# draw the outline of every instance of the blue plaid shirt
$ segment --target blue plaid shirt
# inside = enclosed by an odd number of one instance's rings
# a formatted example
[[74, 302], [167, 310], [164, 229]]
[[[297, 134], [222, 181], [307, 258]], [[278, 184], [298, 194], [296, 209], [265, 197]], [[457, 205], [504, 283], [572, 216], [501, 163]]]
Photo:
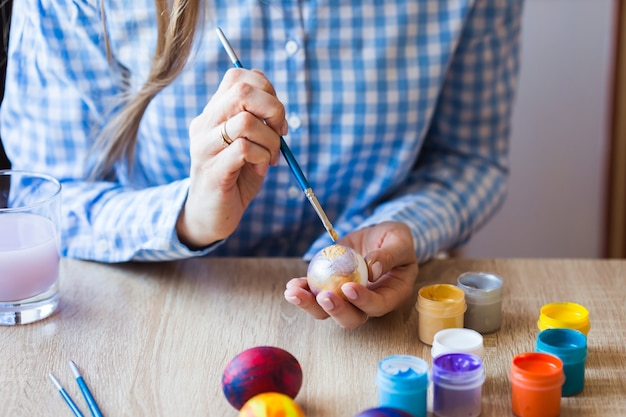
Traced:
[[41, 171], [57, 177], [63, 183], [63, 256], [111, 262], [131, 260], [167, 260], [201, 255], [264, 256], [309, 256], [331, 242], [284, 160], [270, 170], [262, 188], [231, 237], [203, 251], [193, 252], [178, 241], [174, 225], [187, 194], [190, 163], [188, 129], [191, 120], [200, 113], [231, 64], [213, 29], [220, 25], [246, 68], [260, 68], [273, 83], [286, 108], [290, 131], [285, 138], [339, 235], [387, 220], [403, 221], [412, 229], [420, 262], [466, 241], [500, 206], [506, 193], [510, 120], [518, 69], [518, 52], [522, 0], [328, 0], [306, 1], [217, 0], [209, 3], [205, 21], [189, 61], [182, 74], [150, 103], [140, 128], [133, 170], [129, 173], [120, 164], [115, 181], [87, 182], [91, 147], [99, 130], [107, 123], [119, 95], [136, 92], [147, 77], [156, 43], [155, 7], [152, 0], [104, 0], [106, 27], [113, 59], [108, 61], [99, 0], [16, 0], [11, 28], [6, 93], [1, 110], [1, 134], [14, 168]]

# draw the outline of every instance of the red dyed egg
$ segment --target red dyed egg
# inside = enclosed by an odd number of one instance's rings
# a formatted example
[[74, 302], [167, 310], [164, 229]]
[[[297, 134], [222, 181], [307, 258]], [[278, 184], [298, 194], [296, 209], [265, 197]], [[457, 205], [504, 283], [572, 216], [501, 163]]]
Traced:
[[284, 394], [271, 392], [256, 395], [246, 402], [239, 412], [238, 417], [306, 417], [298, 404], [291, 398]]
[[412, 417], [412, 414], [405, 411], [394, 408], [388, 407], [380, 407], [376, 408], [373, 408], [365, 410], [356, 415], [355, 417]]
[[222, 388], [225, 396], [229, 403], [238, 410], [251, 398], [262, 393], [275, 392], [284, 394], [294, 399], [301, 388], [303, 378], [301, 366], [295, 357], [290, 353], [280, 348], [269, 346], [260, 346], [245, 350], [234, 357], [227, 365], [222, 376]]

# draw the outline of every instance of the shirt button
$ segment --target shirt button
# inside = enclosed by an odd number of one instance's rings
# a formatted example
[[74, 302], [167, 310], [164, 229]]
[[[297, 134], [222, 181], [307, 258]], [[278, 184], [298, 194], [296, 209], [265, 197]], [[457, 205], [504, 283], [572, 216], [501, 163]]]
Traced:
[[287, 192], [289, 198], [296, 198], [300, 196], [301, 194], [301, 193], [300, 189], [294, 186], [290, 186]]
[[299, 48], [298, 44], [294, 41], [293, 40], [289, 40], [285, 45], [285, 49], [288, 55], [291, 56], [295, 54], [298, 50]]
[[296, 130], [301, 127], [302, 123], [300, 118], [296, 115], [290, 115], [288, 118], [288, 122], [289, 128]]
[[105, 240], [100, 240], [96, 242], [95, 248], [96, 252], [100, 253], [108, 251], [109, 247], [108, 242]]

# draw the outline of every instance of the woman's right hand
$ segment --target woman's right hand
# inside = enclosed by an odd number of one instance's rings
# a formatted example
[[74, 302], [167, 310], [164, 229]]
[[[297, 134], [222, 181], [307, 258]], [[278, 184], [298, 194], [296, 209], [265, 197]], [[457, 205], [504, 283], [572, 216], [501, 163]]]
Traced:
[[[236, 68], [228, 71], [217, 90], [200, 115], [193, 120], [190, 126], [190, 152], [191, 156], [190, 185], [188, 196], [177, 222], [178, 239], [191, 248], [200, 248], [227, 237], [236, 229], [246, 208], [259, 191], [269, 166], [278, 164], [280, 153], [280, 136], [288, 133], [284, 107], [277, 97], [272, 85], [261, 71]], [[223, 140], [221, 128], [225, 122], [225, 133], [232, 141], [229, 145]]]

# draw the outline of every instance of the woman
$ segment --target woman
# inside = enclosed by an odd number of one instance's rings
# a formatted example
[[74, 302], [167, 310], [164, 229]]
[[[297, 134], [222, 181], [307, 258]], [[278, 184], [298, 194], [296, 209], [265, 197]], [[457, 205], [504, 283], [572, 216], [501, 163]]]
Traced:
[[[381, 316], [410, 299], [419, 263], [463, 243], [501, 206], [506, 190], [509, 125], [517, 73], [521, 0], [432, 0], [280, 2], [251, 0], [186, 1], [120, 0], [22, 0], [15, 5], [10, 40], [6, 96], [1, 108], [2, 136], [14, 168], [42, 171], [61, 179], [64, 189], [63, 256], [109, 262], [165, 260], [197, 256], [310, 256], [332, 242], [280, 155], [280, 135], [285, 138], [343, 243], [365, 255], [371, 271], [369, 288], [347, 283], [341, 288], [347, 299], [323, 293], [314, 298], [302, 277], [288, 282], [285, 298], [318, 318], [332, 317], [343, 327], [356, 327], [370, 316]], [[220, 26], [249, 70], [233, 69], [213, 29]]]

